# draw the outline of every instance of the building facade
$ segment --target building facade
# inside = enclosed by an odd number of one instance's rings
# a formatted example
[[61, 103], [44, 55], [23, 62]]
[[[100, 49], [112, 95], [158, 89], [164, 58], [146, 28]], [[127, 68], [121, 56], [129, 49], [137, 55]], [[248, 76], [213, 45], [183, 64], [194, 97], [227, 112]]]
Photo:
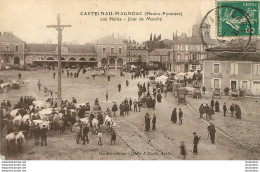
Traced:
[[218, 46], [218, 41], [213, 39], [211, 39], [210, 32], [210, 28], [211, 28], [210, 24], [208, 24], [207, 20], [201, 25], [202, 18], [201, 17], [200, 12], [197, 17], [196, 23], [192, 26], [192, 36], [190, 37], [183, 33], [182, 34], [181, 36], [177, 36], [177, 32], [174, 37], [170, 55], [171, 71], [179, 73], [180, 72], [186, 72], [190, 71], [203, 70], [202, 67], [202, 60], [206, 58], [207, 58], [207, 54], [205, 50], [205, 49], [214, 47]]
[[203, 80], [203, 84], [208, 91], [211, 90], [211, 91], [215, 88], [221, 88], [222, 90], [226, 88], [227, 87], [231, 90], [245, 90], [247, 95], [260, 95], [260, 62], [244, 61], [225, 61], [209, 60], [205, 60], [204, 62], [203, 60], [204, 71]]
[[[89, 44], [85, 44], [87, 45], [62, 45], [61, 50], [61, 57], [62, 67], [71, 68], [78, 66], [83, 67], [83, 66], [88, 67], [97, 66], [97, 54], [96, 54], [94, 46]], [[25, 63], [28, 64], [36, 64], [41, 66], [46, 65], [48, 65], [57, 66], [58, 58], [58, 46], [55, 44], [26, 44], [25, 49]]]
[[170, 54], [170, 49], [157, 49], [153, 50], [153, 51], [149, 53], [148, 62], [150, 66], [154, 66], [158, 67], [158, 65], [162, 65], [168, 70], [170, 70], [171, 66], [170, 62], [169, 64]]
[[127, 43], [127, 64], [138, 64], [142, 63], [147, 64], [148, 62], [148, 47], [142, 44], [141, 45], [137, 44]]
[[98, 67], [102, 67], [107, 66], [107, 61], [108, 63], [109, 68], [116, 69], [123, 67], [123, 65], [126, 65], [127, 59], [127, 44], [118, 39], [113, 36], [108, 36], [96, 41], [98, 42], [94, 44], [96, 53], [97, 53], [98, 59]]
[[9, 66], [20, 65], [24, 65], [25, 61], [25, 42], [15, 36], [12, 33], [8, 32], [0, 33], [0, 66]]

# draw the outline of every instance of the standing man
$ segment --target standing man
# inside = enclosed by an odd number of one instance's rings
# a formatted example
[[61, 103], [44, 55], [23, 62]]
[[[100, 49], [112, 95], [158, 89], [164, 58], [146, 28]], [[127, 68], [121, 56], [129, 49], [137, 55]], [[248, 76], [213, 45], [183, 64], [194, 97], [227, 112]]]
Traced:
[[47, 129], [45, 125], [43, 125], [43, 128], [41, 130], [41, 146], [43, 146], [43, 141], [45, 144], [46, 147], [47, 145]]
[[18, 75], [18, 80], [20, 80], [22, 75], [21, 75], [20, 71]]
[[40, 90], [41, 86], [41, 84], [39, 80], [37, 84], [38, 86], [38, 90]]
[[230, 107], [231, 116], [233, 117], [235, 109], [234, 103], [232, 103], [232, 105]]
[[38, 122], [37, 125], [34, 127], [33, 132], [35, 140], [35, 146], [37, 146], [39, 142], [40, 135], [40, 131], [39, 124]]
[[199, 108], [200, 118], [202, 118], [204, 113], [204, 107], [202, 103], [201, 106]]
[[224, 117], [226, 117], [227, 107], [226, 108], [226, 103], [224, 103], [223, 108], [224, 113]]
[[218, 112], [219, 112], [220, 108], [219, 110], [219, 103], [216, 99], [215, 106], [215, 111]]
[[130, 97], [129, 104], [129, 111], [132, 111], [132, 107], [131, 107], [133, 103]]
[[89, 131], [89, 128], [87, 124], [85, 124], [83, 128], [83, 145], [85, 145], [85, 137], [87, 139], [87, 143], [89, 143], [88, 135]]
[[193, 144], [194, 144], [193, 150], [193, 154], [196, 155], [197, 155], [198, 151], [198, 144], [200, 139], [201, 138], [197, 136], [196, 132], [193, 132], [194, 138]]
[[205, 105], [204, 110], [206, 114], [206, 118], [210, 117], [209, 116], [209, 113], [210, 109], [207, 103], [206, 106]]
[[179, 108], [179, 125], [183, 124], [182, 123], [183, 111], [182, 112], [181, 108]]
[[156, 117], [154, 113], [153, 115], [152, 124], [153, 122], [152, 130], [154, 130], [155, 132], [156, 128]]
[[215, 134], [216, 130], [215, 127], [211, 121], [210, 124], [207, 128], [209, 133], [209, 134], [212, 144], [215, 144]]
[[215, 108], [214, 107], [214, 103], [215, 105], [214, 100], [213, 98], [211, 101], [211, 107]]
[[183, 157], [184, 160], [186, 155], [187, 154], [185, 146], [183, 141], [182, 140], [180, 148], [181, 150], [181, 154]]
[[120, 93], [121, 89], [121, 84], [118, 84], [118, 90]]
[[112, 111], [114, 112], [114, 118], [116, 115], [115, 114], [117, 110], [118, 112], [118, 108], [116, 103], [116, 101], [112, 107]]
[[80, 124], [79, 122], [79, 124], [77, 123], [75, 124], [76, 136], [76, 143], [79, 144], [79, 141], [82, 136], [82, 128]]
[[137, 101], [135, 99], [133, 103], [134, 105], [134, 112], [137, 112]]

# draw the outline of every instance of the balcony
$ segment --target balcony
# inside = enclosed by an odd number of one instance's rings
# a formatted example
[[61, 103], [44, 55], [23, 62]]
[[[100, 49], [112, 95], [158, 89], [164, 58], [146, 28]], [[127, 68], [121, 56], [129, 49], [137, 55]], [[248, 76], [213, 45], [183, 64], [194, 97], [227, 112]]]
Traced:
[[116, 57], [120, 54], [117, 53], [107, 53], [108, 57]]
[[2, 50], [1, 55], [6, 56], [14, 56], [14, 51], [3, 51]]

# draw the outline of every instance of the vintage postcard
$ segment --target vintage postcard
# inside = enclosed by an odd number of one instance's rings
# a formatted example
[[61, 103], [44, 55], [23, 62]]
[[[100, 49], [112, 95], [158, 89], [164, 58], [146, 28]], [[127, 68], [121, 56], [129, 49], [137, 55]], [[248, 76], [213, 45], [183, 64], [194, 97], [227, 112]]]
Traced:
[[28, 0], [0, 0], [0, 76], [1, 160], [260, 160], [260, 38], [260, 2], [255, 0], [251, 1], [209, 0], [135, 0], [129, 1], [109, 0], [105, 1], [97, 0], [46, 0], [42, 1]]

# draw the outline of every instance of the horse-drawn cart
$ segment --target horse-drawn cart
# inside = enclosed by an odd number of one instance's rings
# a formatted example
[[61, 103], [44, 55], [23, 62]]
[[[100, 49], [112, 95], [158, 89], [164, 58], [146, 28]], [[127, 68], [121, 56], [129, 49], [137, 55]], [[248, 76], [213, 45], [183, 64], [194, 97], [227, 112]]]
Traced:
[[243, 90], [231, 90], [229, 94], [229, 98], [234, 97], [238, 98], [236, 99], [243, 98], [245, 97], [245, 91]]
[[216, 96], [220, 97], [221, 99], [222, 94], [222, 90], [219, 88], [215, 88], [213, 91], [212, 98]]
[[184, 88], [179, 88], [176, 90], [176, 94], [175, 98], [178, 103], [181, 103], [186, 104], [186, 100], [187, 90], [183, 87]]

